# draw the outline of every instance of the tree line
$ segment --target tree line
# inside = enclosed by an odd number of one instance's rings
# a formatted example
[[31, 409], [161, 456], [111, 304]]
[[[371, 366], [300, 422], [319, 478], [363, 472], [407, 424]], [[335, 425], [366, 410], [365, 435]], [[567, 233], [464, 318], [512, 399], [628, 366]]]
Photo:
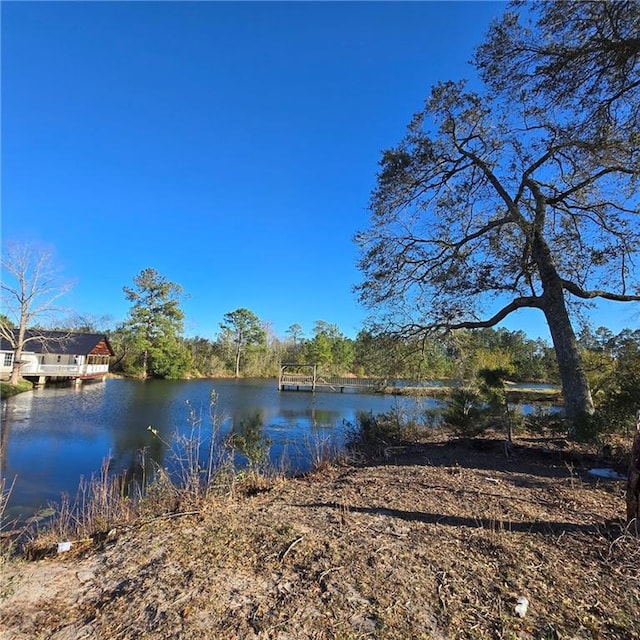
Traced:
[[[194, 377], [277, 377], [281, 363], [317, 363], [324, 374], [412, 380], [451, 379], [466, 381], [474, 379], [480, 370], [501, 370], [510, 380], [557, 383], [561, 381], [554, 348], [543, 339], [531, 339], [522, 331], [510, 331], [504, 328], [461, 329], [438, 335], [414, 337], [363, 328], [354, 339], [346, 336], [337, 325], [323, 320], [316, 321], [309, 336], [298, 322], [291, 324], [283, 337], [276, 335], [267, 323], [246, 307], [230, 311], [221, 318], [217, 336], [184, 336], [183, 288], [152, 268], [146, 268], [134, 277], [132, 286], [123, 286], [123, 294], [130, 303], [127, 319], [112, 328], [107, 318], [72, 315], [63, 321], [50, 319], [46, 314], [55, 310], [49, 303], [67, 290], [66, 286], [56, 289], [49, 277], [41, 292], [47, 302], [39, 305], [21, 304], [31, 310], [21, 322], [15, 322], [7, 315], [0, 315], [0, 329], [4, 335], [15, 335], [10, 331], [28, 323], [30, 328], [106, 333], [115, 352], [111, 365], [112, 370], [132, 377], [176, 379]], [[616, 386], [617, 380], [640, 366], [640, 330], [626, 329], [616, 335], [605, 327], [593, 328], [585, 326], [576, 339], [594, 395]], [[51, 274], [49, 253], [28, 252], [22, 247], [20, 264], [36, 264], [42, 273]], [[26, 290], [38, 290], [39, 281], [33, 281]], [[26, 269], [17, 280], [23, 283], [28, 279]], [[7, 280], [3, 284], [6, 290], [10, 286]]]
[[[133, 287], [123, 287], [123, 294], [131, 304], [127, 318], [115, 328], [106, 332], [116, 353], [111, 369], [133, 377], [148, 378], [222, 377], [276, 377], [281, 363], [316, 363], [323, 375], [348, 375], [419, 380], [438, 378], [467, 378], [480, 368], [503, 368], [515, 380], [556, 381], [558, 377], [553, 351], [543, 340], [530, 340], [522, 331], [510, 332], [505, 329], [458, 332], [447, 337], [415, 340], [361, 330], [354, 339], [345, 336], [337, 325], [323, 320], [316, 321], [310, 335], [306, 335], [301, 325], [293, 322], [283, 338], [278, 336], [250, 309], [240, 308], [225, 313], [219, 324], [219, 333], [213, 337], [184, 337], [183, 332], [184, 313], [179, 305], [183, 294], [181, 286], [168, 280], [153, 268], [146, 268], [134, 278]], [[81, 321], [62, 328], [90, 330], [99, 329]]]
[[[276, 336], [268, 324], [249, 309], [241, 308], [226, 313], [220, 321], [218, 334], [213, 337], [183, 335], [184, 314], [180, 307], [182, 287], [168, 280], [154, 269], [148, 268], [135, 277], [133, 287], [123, 287], [123, 293], [131, 303], [128, 317], [115, 328], [105, 330], [116, 353], [111, 369], [133, 377], [146, 378], [233, 377], [277, 377], [281, 363], [317, 363], [322, 375], [346, 375], [419, 381], [439, 379], [473, 382], [481, 371], [497, 371], [513, 382], [537, 382], [560, 383], [560, 378], [555, 351], [545, 340], [529, 338], [523, 331], [510, 331], [504, 328], [463, 329], [445, 335], [416, 339], [362, 329], [354, 339], [344, 335], [338, 326], [323, 320], [316, 321], [310, 335], [306, 335], [301, 324], [292, 323], [283, 337]], [[632, 412], [638, 400], [635, 383], [640, 377], [640, 330], [626, 329], [616, 335], [604, 326], [595, 329], [585, 326], [577, 340], [593, 393]], [[81, 318], [56, 328], [67, 330], [98, 331], [100, 326]]]
[[[293, 323], [281, 339], [251, 310], [242, 307], [224, 314], [216, 337], [186, 337], [182, 334], [184, 314], [180, 308], [181, 287], [169, 281], [153, 269], [144, 269], [134, 280], [134, 287], [123, 287], [123, 293], [132, 304], [127, 319], [107, 334], [116, 353], [112, 368], [130, 376], [169, 378], [205, 377], [277, 377], [281, 363], [318, 364], [321, 375], [342, 375], [421, 381], [450, 379], [463, 384], [484, 386], [492, 377], [517, 382], [541, 382], [561, 384], [562, 380], [556, 350], [543, 339], [530, 339], [523, 331], [510, 331], [504, 328], [461, 329], [436, 336], [413, 337], [362, 329], [354, 339], [345, 336], [337, 325], [321, 320], [315, 322], [311, 335], [306, 335], [301, 325]], [[640, 329], [626, 329], [617, 334], [604, 327], [592, 328], [586, 324], [576, 337], [576, 344], [590, 391], [599, 410], [593, 418], [580, 424], [580, 437], [588, 439], [612, 430], [626, 429], [640, 402]]]

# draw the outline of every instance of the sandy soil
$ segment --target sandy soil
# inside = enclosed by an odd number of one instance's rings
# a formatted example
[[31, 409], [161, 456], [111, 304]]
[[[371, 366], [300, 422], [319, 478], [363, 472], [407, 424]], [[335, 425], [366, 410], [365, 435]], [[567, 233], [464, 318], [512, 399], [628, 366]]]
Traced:
[[[640, 542], [620, 524], [624, 509], [624, 482], [591, 477], [586, 470], [603, 462], [562, 449], [563, 443], [521, 440], [507, 458], [502, 443], [492, 439], [464, 443], [444, 440], [387, 449], [385, 459], [360, 465], [330, 467], [304, 477], [277, 481], [263, 491], [208, 501], [191, 512], [170, 514], [116, 530], [111, 538], [98, 544], [75, 545], [71, 551], [34, 562], [12, 561], [1, 567], [0, 640], [46, 639], [219, 638], [292, 640], [378, 638], [640, 639]], [[514, 610], [521, 596], [529, 601], [523, 618]]]

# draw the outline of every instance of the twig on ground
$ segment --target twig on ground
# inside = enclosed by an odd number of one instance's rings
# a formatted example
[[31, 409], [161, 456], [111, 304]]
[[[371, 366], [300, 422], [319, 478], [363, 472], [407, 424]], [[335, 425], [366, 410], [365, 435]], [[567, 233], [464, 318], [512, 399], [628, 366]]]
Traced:
[[337, 567], [331, 568], [321, 573], [318, 579], [319, 584], [329, 573], [340, 570], [344, 568], [343, 566], [339, 566]]
[[280, 558], [280, 562], [282, 563], [288, 554], [293, 548], [294, 547], [303, 540], [304, 536], [300, 536], [300, 537], [293, 541], [285, 551]]

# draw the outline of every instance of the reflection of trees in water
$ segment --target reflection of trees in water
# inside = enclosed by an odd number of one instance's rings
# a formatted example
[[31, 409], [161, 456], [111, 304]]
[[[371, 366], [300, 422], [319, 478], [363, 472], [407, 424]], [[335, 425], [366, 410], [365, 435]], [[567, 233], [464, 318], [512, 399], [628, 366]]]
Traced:
[[[113, 434], [113, 446], [110, 469], [114, 473], [125, 473], [130, 482], [136, 481], [140, 483], [152, 473], [155, 465], [161, 466], [165, 463], [166, 451], [166, 444], [171, 442], [176, 425], [172, 424], [172, 416], [171, 407], [176, 386], [170, 383], [165, 384], [160, 381], [150, 381], [144, 384], [137, 384], [127, 387], [133, 390], [127, 399], [121, 397], [122, 403], [119, 413], [110, 423]], [[147, 430], [150, 425], [158, 432], [158, 438]]]
[[250, 469], [256, 469], [268, 460], [271, 445], [271, 441], [265, 434], [264, 423], [261, 411], [247, 417], [233, 416], [230, 438], [230, 442], [243, 457], [246, 461]]
[[[1, 403], [0, 428], [0, 477], [6, 477], [7, 469], [7, 453], [12, 430], [16, 423], [18, 423], [17, 430], [20, 430], [19, 423], [24, 422], [26, 416], [28, 416], [33, 405], [33, 392], [19, 394], [6, 399]], [[6, 478], [10, 483], [14, 478]]]
[[[310, 406], [291, 408], [280, 407], [275, 418], [278, 429], [274, 434], [275, 440], [271, 443], [270, 456], [271, 462], [280, 469], [295, 473], [304, 472], [322, 461], [335, 457], [336, 453], [342, 446], [343, 414], [339, 411], [323, 408], [316, 408], [315, 403]], [[267, 422], [266, 428], [268, 433], [269, 426]]]
[[340, 413], [336, 411], [332, 411], [323, 409], [312, 408], [311, 412], [312, 416], [312, 424], [314, 428], [333, 428], [340, 419]]
[[124, 489], [130, 494], [134, 494], [140, 489], [144, 489], [153, 479], [156, 473], [157, 467], [149, 451], [150, 447], [142, 447], [136, 451], [129, 452], [125, 455], [109, 458], [109, 472], [114, 475], [119, 477]]
[[340, 420], [341, 413], [333, 410], [319, 409], [315, 407], [311, 407], [310, 409], [304, 412], [298, 410], [282, 409], [280, 411], [281, 416], [289, 422], [297, 423], [303, 420], [308, 420], [310, 426], [315, 429], [322, 429], [333, 428]]
[[[179, 457], [186, 449], [185, 439], [201, 437], [199, 453], [204, 468], [210, 452], [212, 426], [210, 395], [212, 388], [220, 393], [214, 452], [215, 460], [227, 466], [232, 462], [232, 453], [226, 441], [232, 432], [241, 433], [249, 449], [254, 448], [257, 457], [264, 438], [270, 440], [267, 461], [286, 472], [306, 471], [314, 459], [342, 443], [344, 429], [343, 418], [350, 419], [351, 407], [370, 401], [357, 396], [346, 401], [342, 395], [280, 394], [273, 389], [273, 382], [148, 381], [112, 380], [105, 384], [83, 385], [78, 388], [48, 389], [11, 398], [2, 407], [12, 412], [4, 416], [0, 430], [0, 462], [5, 475], [19, 469], [18, 487], [13, 493], [14, 500], [40, 502], [43, 495], [57, 499], [61, 490], [74, 496], [79, 478], [99, 474], [102, 460], [110, 456], [109, 473], [140, 482], [154, 477], [155, 464], [160, 465], [178, 480]], [[50, 453], [39, 467], [31, 442], [32, 437], [44, 443]], [[192, 403], [201, 422], [197, 429], [191, 429], [190, 405], [187, 401]], [[235, 462], [240, 466], [246, 465], [246, 459], [236, 450]], [[261, 424], [255, 425], [251, 421], [260, 412]], [[150, 426], [157, 430], [159, 437], [155, 437], [146, 429]]]

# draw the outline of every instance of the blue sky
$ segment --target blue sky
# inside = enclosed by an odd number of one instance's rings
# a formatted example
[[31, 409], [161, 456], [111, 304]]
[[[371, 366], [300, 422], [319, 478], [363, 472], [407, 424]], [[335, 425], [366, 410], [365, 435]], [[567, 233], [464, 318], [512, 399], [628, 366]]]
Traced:
[[[504, 4], [496, 2], [13, 2], [2, 2], [2, 241], [35, 242], [51, 245], [66, 276], [77, 283], [64, 303], [79, 313], [110, 316], [114, 324], [124, 319], [129, 307], [122, 291], [143, 268], [152, 267], [185, 290], [186, 334], [214, 337], [224, 314], [242, 306], [250, 309], [282, 336], [290, 325], [298, 322], [309, 336], [317, 319], [337, 324], [346, 335], [355, 336], [366, 316], [351, 289], [360, 280], [353, 234], [368, 225], [367, 205], [382, 150], [397, 143], [434, 82], [474, 76], [468, 61]], [[509, 319], [504, 326], [547, 337], [542, 316], [533, 312]], [[632, 312], [617, 307], [600, 322], [616, 330], [632, 324]]]

